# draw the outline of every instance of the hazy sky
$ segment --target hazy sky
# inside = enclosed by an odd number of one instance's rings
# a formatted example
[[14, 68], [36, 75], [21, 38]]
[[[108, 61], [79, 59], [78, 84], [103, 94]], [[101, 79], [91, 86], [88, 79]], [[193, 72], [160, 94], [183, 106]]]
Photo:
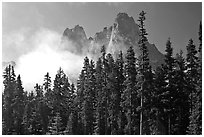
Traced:
[[[171, 38], [173, 46], [176, 53], [181, 49], [183, 49], [185, 53], [185, 48], [190, 38], [194, 38], [196, 45], [197, 43], [199, 22], [202, 20], [202, 4], [197, 2], [198, 3], [148, 3], [150, 2], [140, 3], [137, 2], [133, 3], [67, 3], [23, 3], [2, 3], [3, 11], [2, 22], [3, 26], [3, 59], [7, 60], [15, 58], [15, 56], [6, 56], [7, 53], [4, 53], [8, 50], [6, 41], [4, 38], [5, 37], [17, 32], [27, 31], [26, 35], [30, 35], [37, 30], [41, 28], [47, 28], [62, 34], [66, 27], [71, 28], [78, 24], [82, 26], [85, 30], [87, 37], [92, 36], [97, 32], [101, 31], [104, 27], [112, 25], [116, 16], [120, 12], [125, 12], [134, 18], [137, 23], [137, 21], [139, 12], [143, 10], [147, 12], [146, 17], [147, 19], [145, 23], [147, 31], [149, 35], [148, 38], [150, 42], [155, 44], [163, 54], [165, 49], [165, 44], [169, 36]], [[10, 46], [10, 50], [16, 51]], [[29, 49], [29, 45], [28, 44], [26, 48]]]

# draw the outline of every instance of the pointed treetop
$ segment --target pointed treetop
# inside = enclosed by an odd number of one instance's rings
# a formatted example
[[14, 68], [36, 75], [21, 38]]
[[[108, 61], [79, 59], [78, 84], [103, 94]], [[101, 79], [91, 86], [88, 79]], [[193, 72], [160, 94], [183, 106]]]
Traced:
[[17, 78], [17, 82], [22, 85], [20, 73]]
[[138, 15], [143, 16], [147, 13], [143, 11], [141, 12], [140, 13], [140, 14]]

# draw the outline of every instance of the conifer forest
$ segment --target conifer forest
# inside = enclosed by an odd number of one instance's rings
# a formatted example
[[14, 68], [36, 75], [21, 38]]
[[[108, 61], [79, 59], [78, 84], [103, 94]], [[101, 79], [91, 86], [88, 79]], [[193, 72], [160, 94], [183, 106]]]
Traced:
[[7, 135], [13, 134], [16, 135], [188, 135], [202, 135], [202, 25], [198, 23], [198, 35], [199, 45], [195, 45], [193, 39], [189, 40], [186, 46], [186, 55], [181, 51], [175, 55], [172, 46], [172, 42], [170, 38], [166, 41], [165, 59], [163, 64], [154, 69], [150, 65], [148, 50], [146, 45], [147, 39], [147, 34], [145, 26], [145, 16], [146, 14], [143, 10], [139, 15], [138, 21], [140, 33], [139, 45], [141, 54], [137, 57], [132, 46], [125, 53], [121, 51], [114, 58], [112, 54], [106, 52], [105, 46], [102, 46], [100, 56], [96, 61], [84, 56], [83, 67], [76, 83], [69, 82], [69, 75], [65, 74], [63, 68], [59, 68], [52, 82], [49, 71], [44, 76], [44, 83], [40, 85], [37, 80], [32, 91], [26, 91], [22, 85], [21, 75], [15, 73], [15, 67], [8, 65], [3, 72], [2, 113], [2, 134]]

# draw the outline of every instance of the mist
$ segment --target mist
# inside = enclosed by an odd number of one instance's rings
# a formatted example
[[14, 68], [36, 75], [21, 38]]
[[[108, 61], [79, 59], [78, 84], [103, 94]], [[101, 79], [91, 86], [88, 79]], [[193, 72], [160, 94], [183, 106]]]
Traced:
[[[9, 54], [10, 55], [15, 57], [14, 61], [16, 62], [15, 71], [17, 75], [20, 74], [21, 76], [23, 86], [25, 90], [29, 91], [33, 90], [36, 83], [41, 84], [42, 86], [44, 79], [44, 75], [49, 72], [52, 82], [55, 78], [55, 76], [60, 67], [64, 70], [65, 73], [68, 77], [70, 83], [76, 83], [83, 66], [83, 62], [86, 55], [89, 59], [93, 59], [96, 63], [96, 61], [100, 55], [100, 51], [102, 44], [96, 43], [92, 40], [81, 47], [75, 43], [68, 39], [62, 41], [62, 34], [50, 29], [42, 28], [35, 31], [25, 30], [13, 33], [5, 36], [4, 43], [4, 49], [6, 47], [14, 50], [11, 51], [9, 50], [3, 50], [7, 58]], [[121, 50], [125, 52], [127, 47], [123, 43], [112, 43], [111, 39], [109, 43], [106, 47], [106, 52], [115, 55]], [[121, 41], [125, 41], [122, 38], [121, 36]], [[12, 57], [11, 59], [8, 61], [12, 61]]]
[[[16, 64], [15, 69], [16, 75], [20, 74], [22, 81], [24, 89], [29, 91], [32, 90], [36, 83], [42, 84], [44, 79], [44, 75], [49, 71], [52, 81], [53, 81], [57, 72], [57, 70], [61, 67], [64, 71], [68, 77], [71, 83], [75, 83], [78, 77], [83, 65], [83, 60], [85, 56], [84, 54], [82, 55], [76, 54], [72, 50], [77, 50], [72, 42], [68, 41], [63, 45], [61, 42], [61, 34], [49, 29], [41, 28], [34, 33], [28, 36], [27, 33], [17, 33], [18, 36], [15, 37], [15, 39], [18, 43], [12, 45], [15, 46], [16, 51], [14, 51], [13, 55], [17, 54], [15, 60]], [[63, 47], [66, 46], [66, 51]]]

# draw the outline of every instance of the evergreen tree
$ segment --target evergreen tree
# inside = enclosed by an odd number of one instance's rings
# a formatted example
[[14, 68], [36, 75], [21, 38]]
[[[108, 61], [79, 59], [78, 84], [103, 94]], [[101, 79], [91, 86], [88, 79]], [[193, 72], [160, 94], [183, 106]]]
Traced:
[[48, 129], [49, 117], [53, 116], [52, 115], [52, 113], [51, 113], [53, 108], [52, 107], [52, 103], [51, 105], [52, 99], [52, 97], [53, 93], [51, 88], [51, 84], [52, 84], [51, 78], [48, 72], [47, 72], [45, 76], [44, 77], [44, 81], [43, 85], [44, 93], [43, 91], [44, 97], [44, 98], [41, 103], [42, 107], [42, 111], [41, 115], [42, 113], [43, 125], [44, 133], [46, 133]]
[[152, 125], [150, 125], [151, 134], [156, 135], [162, 134], [166, 134], [165, 130], [166, 130], [164, 123], [166, 122], [165, 109], [166, 111], [166, 85], [167, 87], [166, 78], [166, 74], [165, 70], [164, 65], [157, 67], [156, 71], [155, 69], [154, 82], [154, 88], [155, 90], [154, 95], [152, 99], [152, 110], [151, 114], [152, 116], [153, 114], [152, 119], [155, 123], [152, 123]]
[[84, 84], [85, 80], [83, 79], [85, 79], [84, 75], [84, 71], [82, 70], [78, 80], [77, 83], [77, 94], [76, 98], [77, 114], [77, 118], [78, 122], [77, 120], [78, 125], [77, 128], [78, 134], [81, 134], [79, 135], [83, 134], [83, 125], [82, 120], [83, 114], [82, 112], [83, 108], [82, 104], [84, 100]]
[[187, 65], [187, 70], [188, 83], [189, 87], [188, 88], [190, 92], [189, 95], [190, 93], [190, 115], [189, 120], [190, 118], [190, 123], [188, 129], [188, 134], [197, 135], [202, 133], [202, 124], [200, 121], [202, 118], [202, 104], [202, 96], [201, 98], [202, 92], [202, 87], [201, 83], [202, 79], [201, 78], [198, 70], [199, 66], [199, 61], [197, 55], [196, 57], [197, 52], [195, 48], [195, 46], [192, 39], [190, 39], [187, 48], [187, 59], [186, 57]]
[[84, 62], [84, 66], [83, 68], [85, 80], [84, 85], [84, 100], [82, 104], [83, 104], [83, 111], [82, 109], [83, 116], [84, 132], [85, 135], [89, 134], [93, 134], [94, 120], [94, 114], [93, 112], [94, 108], [94, 104], [93, 100], [94, 98], [94, 94], [93, 94], [95, 90], [94, 85], [95, 87], [94, 80], [94, 73], [93, 68], [94, 70], [93, 61], [90, 66], [88, 57], [85, 57]]
[[166, 44], [166, 48], [165, 53], [166, 51], [165, 58], [165, 64], [164, 66], [166, 75], [165, 75], [167, 84], [165, 93], [162, 94], [165, 94], [165, 105], [164, 103], [165, 112], [167, 119], [165, 120], [169, 122], [166, 122], [166, 126], [168, 130], [168, 135], [173, 134], [173, 131], [171, 127], [173, 127], [174, 123], [173, 119], [174, 115], [175, 105], [175, 101], [177, 97], [177, 95], [176, 90], [174, 85], [175, 79], [174, 80], [175, 70], [175, 59], [173, 57], [173, 51], [172, 44], [169, 37]]
[[131, 47], [127, 50], [125, 66], [124, 72], [125, 70], [125, 79], [124, 84], [125, 88], [122, 94], [122, 96], [121, 107], [122, 107], [127, 119], [127, 123], [125, 129], [125, 134], [129, 134], [129, 135], [133, 134], [137, 134], [139, 132], [137, 132], [139, 128], [137, 122], [138, 124], [138, 118], [136, 114], [136, 108], [138, 107], [137, 92], [135, 88], [136, 82], [136, 75], [137, 75], [135, 63], [136, 60], [134, 51], [132, 47]]
[[111, 54], [109, 54], [111, 53], [107, 54], [108, 68], [107, 88], [108, 94], [110, 94], [109, 98], [107, 99], [109, 100], [108, 105], [108, 113], [109, 117], [108, 121], [109, 121], [110, 132], [112, 132], [109, 134], [118, 134], [118, 128], [119, 130], [118, 122], [116, 121], [120, 120], [118, 118], [119, 115], [118, 115], [120, 111], [119, 112], [120, 102], [120, 89], [118, 89], [118, 82], [116, 78], [117, 78], [117, 69], [113, 58]]
[[175, 118], [175, 123], [174, 130], [175, 134], [182, 134], [182, 135], [186, 134], [188, 123], [189, 125], [189, 118], [188, 120], [189, 114], [189, 108], [188, 95], [187, 86], [188, 84], [186, 78], [187, 78], [185, 73], [186, 69], [185, 64], [185, 60], [182, 55], [183, 53], [181, 50], [179, 54], [176, 54], [176, 58], [175, 63], [176, 67], [175, 74], [175, 78], [173, 79], [176, 79], [175, 82], [176, 91], [177, 95], [176, 95], [177, 97], [175, 101], [176, 110], [175, 113], [176, 117]]
[[101, 58], [99, 58], [96, 64], [96, 97], [97, 101], [96, 108], [96, 125], [94, 130], [95, 134], [99, 134], [101, 135], [105, 134], [105, 115], [104, 98], [105, 94], [103, 92], [103, 77], [102, 68], [103, 70], [102, 66], [102, 62]]
[[190, 112], [192, 111], [193, 107], [193, 101], [195, 101], [195, 89], [198, 76], [197, 68], [198, 66], [197, 61], [198, 59], [196, 55], [197, 53], [195, 46], [192, 39], [190, 39], [187, 47], [187, 53], [186, 57], [187, 67], [187, 73], [188, 79], [189, 85], [188, 83], [189, 87], [188, 87], [190, 94], [189, 92], [190, 102]]
[[78, 123], [78, 116], [77, 97], [75, 93], [75, 87], [73, 83], [72, 82], [71, 87], [70, 89], [72, 94], [71, 97], [71, 101], [72, 101], [70, 105], [71, 113], [69, 116], [69, 121], [68, 119], [66, 130], [65, 128], [64, 134], [69, 135], [67, 134], [72, 135], [77, 135], [82, 133], [80, 132], [81, 130]]
[[109, 128], [109, 123], [108, 116], [109, 118], [108, 110], [108, 106], [110, 97], [108, 96], [110, 96], [108, 92], [107, 87], [108, 71], [108, 62], [106, 58], [106, 50], [104, 44], [101, 49], [101, 54], [102, 54], [101, 58], [102, 62], [102, 79], [104, 79], [100, 82], [102, 82], [102, 95], [103, 93], [102, 100], [102, 106], [103, 106], [105, 110], [104, 109], [105, 116], [104, 114], [105, 118], [104, 120], [105, 126], [105, 135], [110, 134], [109, 132], [108, 134]]
[[44, 77], [44, 81], [43, 85], [46, 92], [49, 93], [51, 89], [51, 76], [50, 78], [48, 71]]
[[200, 43], [198, 53], [199, 53], [198, 58], [199, 67], [198, 68], [199, 77], [197, 89], [197, 103], [196, 107], [197, 113], [198, 114], [197, 117], [197, 125], [198, 127], [197, 134], [202, 134], [202, 24], [200, 21], [199, 34], [199, 39]]
[[197, 63], [198, 59], [196, 55], [197, 53], [195, 46], [192, 39], [190, 39], [187, 48], [187, 53], [186, 57], [187, 67], [187, 73], [188, 89], [189, 93], [190, 107], [189, 112], [190, 110], [190, 115], [189, 117], [190, 121], [188, 129], [188, 134], [196, 134], [197, 130], [196, 113], [196, 107], [197, 93], [196, 89], [198, 77], [198, 73], [197, 71], [198, 65]]
[[114, 71], [116, 74], [115, 73], [116, 84], [115, 89], [116, 87], [115, 91], [117, 91], [116, 94], [116, 99], [117, 97], [115, 104], [116, 102], [116, 107], [118, 111], [117, 110], [118, 118], [118, 127], [119, 125], [118, 129], [117, 134], [124, 134], [124, 131], [123, 130], [125, 126], [125, 118], [126, 120], [124, 112], [122, 111], [122, 107], [120, 105], [122, 99], [121, 96], [123, 92], [124, 88], [124, 85], [123, 85], [125, 78], [123, 74], [124, 70], [124, 65], [123, 54], [121, 50], [120, 53], [119, 53], [115, 63], [115, 67]]
[[31, 123], [32, 125], [32, 134], [39, 135], [43, 134], [44, 133], [43, 124], [42, 114], [43, 106], [43, 93], [42, 86], [38, 84], [37, 83], [35, 87], [34, 87], [36, 95], [34, 98], [34, 108], [31, 115], [32, 119]]
[[70, 85], [68, 79], [68, 78], [62, 69], [61, 67], [58, 71], [54, 80], [53, 94], [52, 97], [52, 106], [53, 110], [52, 114], [55, 115], [57, 114], [55, 113], [59, 113], [62, 120], [62, 128], [65, 129], [67, 124], [68, 119], [70, 112], [68, 103], [69, 105], [70, 95], [69, 97], [70, 89]]
[[3, 105], [2, 117], [4, 122], [4, 133], [7, 134], [15, 134], [14, 131], [14, 123], [13, 110], [14, 96], [16, 84], [16, 76], [14, 71], [14, 67], [10, 65], [6, 67], [4, 72], [3, 75], [4, 80], [3, 83], [4, 85], [3, 102], [4, 107]]
[[107, 134], [105, 135], [110, 134], [109, 128], [110, 124], [109, 123], [108, 108], [109, 96], [110, 96], [107, 89], [108, 68], [108, 63], [106, 57], [106, 51], [105, 46], [102, 46], [101, 51], [102, 56], [98, 59], [96, 67], [96, 75], [96, 92], [97, 102], [98, 102], [96, 106], [96, 126], [94, 130], [95, 130], [95, 134], [99, 134], [102, 135]]
[[70, 91], [69, 95], [70, 93], [69, 97], [70, 95], [69, 99], [70, 97], [69, 101], [69, 105], [71, 106], [69, 106], [70, 112], [71, 113], [75, 110], [77, 109], [74, 107], [78, 107], [76, 105], [75, 98], [76, 100], [76, 92], [75, 85], [72, 83], [70, 86]]
[[13, 107], [14, 115], [14, 126], [16, 134], [21, 135], [23, 134], [23, 123], [22, 125], [23, 120], [23, 116], [25, 104], [24, 97], [24, 91], [23, 89], [20, 75], [18, 75], [16, 83], [16, 87], [14, 95], [15, 96], [14, 99]]
[[32, 134], [32, 123], [33, 119], [32, 114], [34, 107], [34, 94], [32, 90], [29, 94], [28, 94], [26, 103], [24, 112], [23, 117], [23, 123], [24, 131], [24, 135], [27, 135]]
[[50, 99], [52, 95], [51, 86], [51, 81], [52, 83], [51, 78], [48, 72], [47, 72], [45, 76], [44, 77], [44, 81], [43, 85], [45, 92], [45, 96], [47, 105], [51, 105], [48, 103], [50, 103]]
[[[139, 23], [140, 35], [140, 39], [138, 43], [140, 48], [141, 54], [139, 57], [139, 81], [137, 85], [139, 89], [140, 97], [140, 108], [141, 106], [140, 115], [140, 135], [144, 134], [148, 134], [148, 128], [149, 126], [147, 122], [145, 123], [144, 124], [145, 114], [147, 119], [150, 116], [146, 116], [148, 115], [150, 110], [149, 110], [148, 106], [151, 104], [150, 99], [151, 92], [152, 88], [152, 73], [151, 68], [149, 63], [148, 50], [146, 45], [147, 41], [147, 33], [145, 28], [144, 28], [145, 14], [146, 14], [143, 10], [139, 15]], [[145, 132], [142, 130], [145, 129]], [[146, 126], [143, 125], [145, 124]]]

